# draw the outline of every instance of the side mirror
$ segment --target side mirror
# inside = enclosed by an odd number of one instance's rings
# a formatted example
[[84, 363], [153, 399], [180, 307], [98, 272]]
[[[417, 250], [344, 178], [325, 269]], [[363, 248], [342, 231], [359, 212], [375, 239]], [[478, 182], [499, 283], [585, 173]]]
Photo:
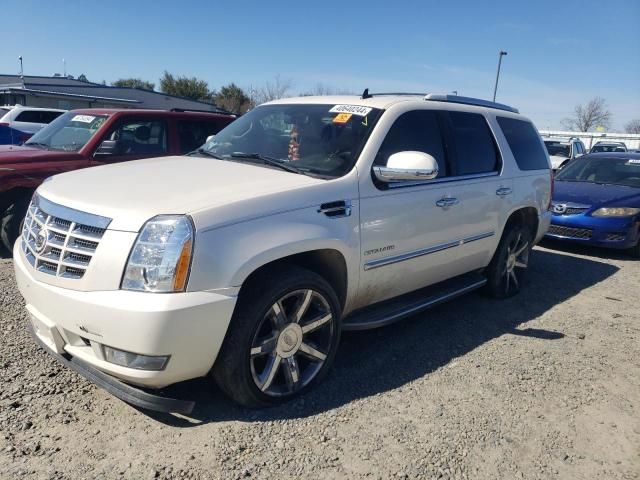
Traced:
[[114, 155], [118, 154], [120, 150], [120, 146], [117, 140], [104, 140], [100, 145], [96, 151], [94, 155]]
[[415, 151], [404, 151], [390, 155], [386, 166], [373, 166], [374, 174], [378, 180], [386, 183], [390, 183], [408, 181], [420, 181], [431, 180], [437, 177], [438, 173], [438, 164], [434, 157], [423, 152]]
[[215, 135], [211, 135], [207, 137], [205, 143], [208, 143], [215, 139]]

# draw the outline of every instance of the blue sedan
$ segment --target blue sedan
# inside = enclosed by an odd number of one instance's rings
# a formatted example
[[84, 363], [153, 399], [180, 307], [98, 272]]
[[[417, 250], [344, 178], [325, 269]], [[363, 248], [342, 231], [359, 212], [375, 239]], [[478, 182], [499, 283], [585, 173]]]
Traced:
[[585, 155], [572, 161], [556, 175], [551, 209], [553, 214], [550, 227], [546, 235], [549, 238], [557, 239], [603, 247], [628, 250], [634, 257], [640, 257], [640, 153], [598, 153]]

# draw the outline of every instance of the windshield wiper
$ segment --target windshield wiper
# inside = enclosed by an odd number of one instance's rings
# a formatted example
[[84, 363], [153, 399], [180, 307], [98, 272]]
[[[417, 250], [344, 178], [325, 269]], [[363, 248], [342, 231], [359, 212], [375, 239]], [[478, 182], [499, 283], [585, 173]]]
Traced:
[[27, 142], [29, 143], [24, 143], [25, 146], [40, 146], [46, 148], [44, 149], [49, 149], [49, 145], [43, 143], [35, 142]]
[[224, 159], [223, 158], [205, 149], [200, 147], [200, 148], [188, 153], [189, 156], [196, 154], [201, 154], [220, 160]]
[[251, 153], [235, 152], [229, 155], [232, 158], [240, 158], [255, 159], [259, 160], [268, 165], [278, 167], [284, 170], [292, 173], [301, 174], [306, 174], [306, 169], [299, 168], [292, 165], [282, 160], [277, 159], [257, 153]]

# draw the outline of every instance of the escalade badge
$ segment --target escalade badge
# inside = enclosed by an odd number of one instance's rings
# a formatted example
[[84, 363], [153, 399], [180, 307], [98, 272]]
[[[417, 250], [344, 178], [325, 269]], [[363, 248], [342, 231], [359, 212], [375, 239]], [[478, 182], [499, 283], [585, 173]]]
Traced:
[[36, 251], [39, 255], [40, 254], [45, 250], [47, 244], [48, 234], [48, 230], [44, 228], [42, 228], [37, 235], [35, 240], [36, 244]]
[[555, 204], [553, 207], [553, 212], [556, 213], [565, 213], [567, 206], [566, 204]]

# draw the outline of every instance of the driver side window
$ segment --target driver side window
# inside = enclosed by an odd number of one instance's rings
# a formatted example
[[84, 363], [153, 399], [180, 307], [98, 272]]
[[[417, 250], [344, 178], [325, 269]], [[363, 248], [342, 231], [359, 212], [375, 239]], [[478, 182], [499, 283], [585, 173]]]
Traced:
[[437, 178], [445, 177], [449, 174], [446, 163], [443, 141], [437, 112], [430, 110], [417, 110], [403, 113], [394, 123], [388, 132], [374, 160], [374, 165], [386, 166], [390, 155], [404, 151], [417, 151], [429, 154], [435, 158], [438, 164], [439, 170]]
[[124, 120], [106, 136], [105, 139], [117, 142], [117, 152], [121, 155], [157, 155], [167, 153], [167, 130], [165, 121], [160, 120], [150, 121], [146, 121], [138, 119]]

